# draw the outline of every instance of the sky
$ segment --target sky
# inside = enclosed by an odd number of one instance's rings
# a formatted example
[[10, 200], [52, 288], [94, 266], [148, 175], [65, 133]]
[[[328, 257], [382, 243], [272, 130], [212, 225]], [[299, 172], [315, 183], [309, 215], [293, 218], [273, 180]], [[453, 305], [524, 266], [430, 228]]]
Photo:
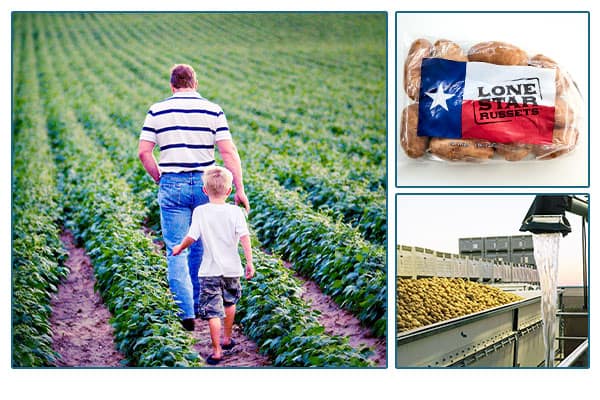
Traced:
[[[425, 247], [434, 250], [458, 254], [458, 239], [468, 237], [503, 236], [522, 235], [530, 233], [519, 231], [521, 223], [535, 196], [531, 195], [432, 195], [397, 195], [396, 228], [398, 244]], [[581, 217], [568, 212], [566, 216], [572, 226], [572, 232], [561, 239], [559, 250], [559, 273], [558, 284], [564, 286], [583, 285]]]

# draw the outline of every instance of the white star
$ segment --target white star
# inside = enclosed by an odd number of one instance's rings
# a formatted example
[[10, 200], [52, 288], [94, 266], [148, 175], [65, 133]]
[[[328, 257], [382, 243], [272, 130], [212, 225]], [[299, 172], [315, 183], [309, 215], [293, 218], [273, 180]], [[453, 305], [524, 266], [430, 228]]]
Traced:
[[448, 108], [446, 100], [454, 97], [454, 94], [445, 94], [443, 88], [442, 83], [440, 83], [435, 93], [429, 92], [424, 93], [430, 97], [433, 101], [430, 107], [431, 110], [437, 106], [441, 106], [443, 108], [448, 112]]

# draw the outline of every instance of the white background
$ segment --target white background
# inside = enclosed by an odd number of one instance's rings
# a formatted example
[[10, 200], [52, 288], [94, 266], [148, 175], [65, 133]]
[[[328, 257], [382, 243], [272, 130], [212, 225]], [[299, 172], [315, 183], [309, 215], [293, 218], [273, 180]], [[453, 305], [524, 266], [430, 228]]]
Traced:
[[[405, 10], [554, 10], [592, 10], [592, 25], [598, 2], [578, 1], [507, 1], [486, 3], [463, 0], [446, 1], [422, 0], [418, 2], [398, 0], [341, 1], [309, 0], [294, 2], [285, 0], [248, 2], [223, 0], [217, 2], [189, 1], [168, 2], [151, 0], [141, 1], [65, 1], [44, 2], [4, 0], [1, 27], [2, 36], [2, 79], [4, 132], [7, 138], [10, 130], [11, 78], [10, 65], [11, 10], [123, 10], [238, 11], [388, 11], [388, 206], [389, 223], [388, 258], [389, 280], [388, 369], [333, 369], [221, 369], [203, 370], [93, 369], [61, 370], [45, 369], [14, 370], [10, 368], [10, 226], [10, 150], [6, 140], [2, 152], [2, 221], [0, 241], [4, 261], [2, 319], [1, 374], [3, 399], [199, 399], [208, 397], [254, 399], [423, 399], [485, 399], [525, 398], [583, 398], [588, 396], [597, 375], [598, 360], [592, 350], [590, 370], [504, 370], [490, 369], [448, 370], [396, 369], [394, 361], [394, 299], [395, 195], [408, 190], [395, 188], [396, 165], [395, 160], [395, 12]], [[544, 21], [525, 30], [508, 23], [502, 26], [464, 26], [466, 30], [488, 36], [494, 32], [521, 31], [521, 35], [539, 38], [536, 47], [544, 42], [540, 30], [546, 30]], [[594, 183], [594, 156], [598, 149], [592, 148], [591, 167], [592, 171], [591, 189], [598, 185]], [[569, 33], [562, 24], [555, 23], [552, 29]], [[598, 89], [597, 80], [592, 79], [591, 94]], [[592, 318], [591, 336], [595, 336], [596, 318]], [[561, 52], [575, 43], [560, 44]], [[419, 189], [419, 192], [436, 192], [440, 189]], [[553, 172], [558, 179], [562, 173], [560, 169]], [[597, 57], [592, 53], [592, 71]], [[498, 188], [478, 192], [499, 192]], [[595, 310], [593, 294], [591, 310]], [[445, 192], [460, 191], [445, 188]], [[559, 48], [553, 41], [550, 46]]]

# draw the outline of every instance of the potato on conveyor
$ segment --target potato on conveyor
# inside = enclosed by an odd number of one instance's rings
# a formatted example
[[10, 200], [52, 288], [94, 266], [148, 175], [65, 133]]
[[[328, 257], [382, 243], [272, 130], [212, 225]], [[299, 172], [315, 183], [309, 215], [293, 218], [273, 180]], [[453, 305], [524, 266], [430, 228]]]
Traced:
[[397, 325], [398, 331], [404, 331], [459, 317], [517, 301], [522, 300], [520, 296], [506, 292], [494, 287], [457, 278], [435, 278], [409, 279], [397, 278], [396, 304], [397, 314]]

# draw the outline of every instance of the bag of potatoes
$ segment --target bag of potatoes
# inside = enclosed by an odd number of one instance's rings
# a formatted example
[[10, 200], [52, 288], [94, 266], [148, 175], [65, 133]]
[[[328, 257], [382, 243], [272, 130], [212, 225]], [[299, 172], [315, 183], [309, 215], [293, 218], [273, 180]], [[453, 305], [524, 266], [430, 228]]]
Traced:
[[404, 90], [406, 96], [400, 120], [400, 143], [408, 157], [453, 161], [483, 161], [497, 159], [511, 161], [552, 159], [572, 151], [576, 146], [582, 121], [582, 98], [578, 88], [569, 75], [555, 61], [544, 55], [530, 55], [523, 50], [508, 43], [494, 41], [478, 43], [471, 46], [462, 46], [446, 39], [432, 40], [421, 38], [412, 42], [404, 62]]

